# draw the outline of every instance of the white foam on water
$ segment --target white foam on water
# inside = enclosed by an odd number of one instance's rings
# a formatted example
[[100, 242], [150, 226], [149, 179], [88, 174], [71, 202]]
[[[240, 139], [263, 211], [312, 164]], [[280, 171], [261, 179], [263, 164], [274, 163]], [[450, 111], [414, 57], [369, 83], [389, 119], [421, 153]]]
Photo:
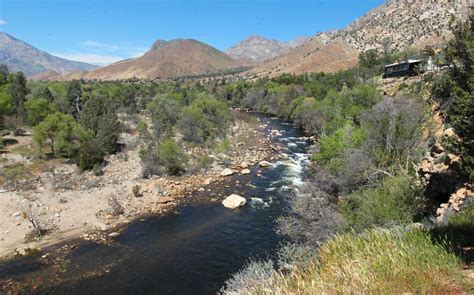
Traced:
[[265, 202], [262, 198], [254, 197], [250, 197], [251, 201], [250, 203], [252, 207], [253, 208], [257, 208], [261, 207], [262, 208], [267, 208], [271, 206], [269, 205], [273, 202], [273, 198], [271, 197], [270, 196], [269, 201]]

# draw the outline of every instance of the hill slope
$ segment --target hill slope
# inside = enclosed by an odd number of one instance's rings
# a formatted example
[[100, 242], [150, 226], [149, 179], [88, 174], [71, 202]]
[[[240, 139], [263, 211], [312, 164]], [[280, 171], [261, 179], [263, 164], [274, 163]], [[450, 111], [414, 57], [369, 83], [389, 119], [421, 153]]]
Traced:
[[27, 76], [33, 76], [50, 70], [62, 74], [70, 73], [74, 71], [88, 71], [97, 67], [86, 63], [85, 63], [68, 60], [54, 56], [46, 52], [39, 50], [32, 46], [22, 41], [17, 39], [6, 33], [0, 32], [0, 64], [6, 64], [11, 72], [22, 71]]
[[220, 51], [210, 46], [198, 41], [190, 39], [178, 39], [169, 41], [158, 40], [154, 43], [149, 51], [142, 56], [137, 58], [118, 62], [83, 74], [81, 78], [89, 80], [95, 79], [100, 80], [117, 80], [137, 78], [142, 79], [172, 78], [214, 73], [238, 67], [239, 62]]
[[456, 19], [466, 20], [468, 14], [469, 0], [450, 1], [446, 0], [434, 1], [402, 1], [392, 0], [374, 9], [345, 28], [335, 32], [329, 32], [318, 34], [301, 46], [281, 56], [267, 62], [246, 73], [249, 76], [274, 76], [284, 73], [297, 73], [325, 71], [335, 71], [348, 68], [355, 65], [359, 53], [369, 49], [376, 49], [383, 50], [384, 45], [388, 45], [391, 50], [396, 51], [412, 46], [422, 48], [428, 44], [432, 45], [441, 44], [452, 38], [452, 30]]

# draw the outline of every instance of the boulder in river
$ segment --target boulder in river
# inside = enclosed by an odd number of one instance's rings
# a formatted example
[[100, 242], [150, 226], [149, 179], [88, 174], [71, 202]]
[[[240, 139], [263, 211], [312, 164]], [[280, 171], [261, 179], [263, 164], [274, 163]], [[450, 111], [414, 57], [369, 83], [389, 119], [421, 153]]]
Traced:
[[231, 195], [222, 201], [223, 206], [230, 209], [235, 209], [239, 207], [245, 206], [247, 202], [246, 199], [238, 195], [234, 194]]
[[240, 174], [245, 175], [247, 175], [251, 173], [252, 172], [248, 169], [244, 169], [240, 171]]
[[234, 173], [231, 169], [227, 168], [223, 170], [220, 175], [223, 176], [230, 176], [234, 174]]
[[260, 163], [259, 161], [259, 166], [262, 167], [267, 167], [271, 166], [271, 163], [270, 163], [266, 161], [261, 161]]

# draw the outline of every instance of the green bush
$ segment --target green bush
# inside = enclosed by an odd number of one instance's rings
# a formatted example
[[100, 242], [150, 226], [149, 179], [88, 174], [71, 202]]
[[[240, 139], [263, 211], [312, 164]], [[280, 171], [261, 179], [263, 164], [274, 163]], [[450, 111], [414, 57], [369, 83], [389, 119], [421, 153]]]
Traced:
[[161, 143], [158, 147], [157, 152], [157, 157], [160, 164], [164, 166], [169, 174], [174, 175], [178, 174], [183, 171], [184, 167], [184, 163], [186, 162], [186, 156], [183, 152], [178, 144], [172, 139], [168, 138]]
[[411, 223], [417, 212], [421, 198], [419, 189], [414, 186], [412, 178], [407, 176], [398, 176], [396, 177], [387, 177], [378, 183], [376, 187], [372, 188], [361, 189], [341, 199], [339, 204], [341, 212], [347, 222], [348, 227], [358, 232], [375, 227], [391, 227], [395, 225], [405, 225]]

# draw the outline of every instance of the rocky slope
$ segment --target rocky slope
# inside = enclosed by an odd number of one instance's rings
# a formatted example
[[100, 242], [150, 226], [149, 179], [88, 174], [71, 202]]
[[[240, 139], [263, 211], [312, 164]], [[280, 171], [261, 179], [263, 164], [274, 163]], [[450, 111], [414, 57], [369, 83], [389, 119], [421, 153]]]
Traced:
[[17, 39], [6, 33], [0, 32], [0, 64], [6, 64], [11, 72], [22, 71], [27, 76], [32, 76], [49, 71], [53, 71], [62, 74], [64, 74], [76, 71], [86, 71], [96, 68], [96, 66], [80, 62], [72, 61], [50, 55], [49, 53], [39, 50], [32, 46], [22, 41]]
[[259, 76], [274, 76], [284, 73], [294, 73], [298, 74], [306, 72], [335, 71], [348, 68], [356, 64], [358, 53], [370, 49], [382, 50], [386, 47], [393, 51], [401, 50], [411, 46], [422, 48], [427, 45], [443, 44], [452, 37], [452, 30], [457, 19], [463, 20], [467, 19], [469, 5], [472, 5], [472, 0], [460, 0], [452, 1], [448, 0], [432, 1], [410, 1], [392, 0], [374, 9], [345, 28], [334, 32], [319, 33], [304, 44], [277, 58], [269, 61], [245, 73], [248, 77]]
[[178, 39], [169, 41], [158, 40], [154, 43], [149, 51], [142, 56], [137, 58], [122, 61], [88, 72], [82, 74], [74, 73], [69, 76], [59, 78], [61, 79], [80, 78], [88, 80], [121, 80], [137, 78], [142, 79], [173, 78], [209, 74], [229, 70], [240, 66], [239, 62], [220, 51], [210, 46], [195, 40], [189, 39]]
[[257, 35], [252, 35], [247, 39], [237, 44], [224, 52], [232, 57], [241, 61], [245, 64], [249, 64], [250, 65], [255, 64], [277, 57], [306, 42], [308, 39], [304, 37], [300, 37], [285, 43], [277, 40], [268, 39]]

